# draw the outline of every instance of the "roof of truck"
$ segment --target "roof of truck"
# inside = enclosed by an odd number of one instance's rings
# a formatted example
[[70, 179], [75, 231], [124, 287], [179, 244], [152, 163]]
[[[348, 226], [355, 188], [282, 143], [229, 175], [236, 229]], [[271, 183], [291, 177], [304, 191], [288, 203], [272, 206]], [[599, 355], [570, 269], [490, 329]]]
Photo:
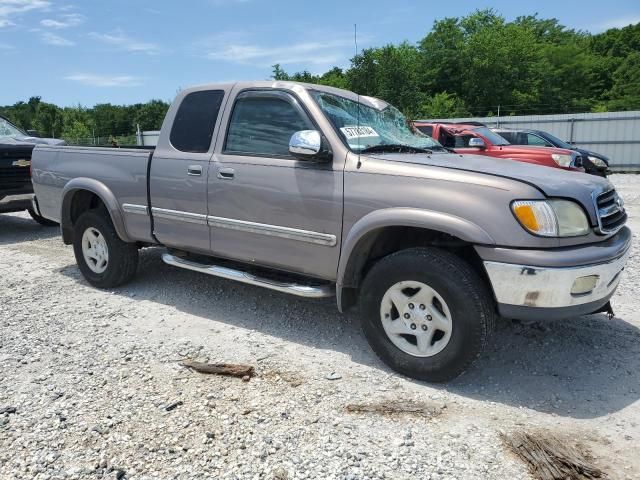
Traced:
[[329, 86], [309, 83], [288, 81], [270, 80], [272, 81], [245, 81], [221, 83], [212, 83], [194, 86], [185, 89], [180, 93], [187, 94], [193, 91], [210, 90], [223, 88], [227, 89], [234, 88], [242, 90], [247, 89], [265, 89], [269, 88], [278, 89], [284, 89], [293, 91], [308, 90], [319, 91], [329, 93], [346, 98], [350, 100], [356, 101], [380, 110], [387, 108], [390, 104], [380, 99], [374, 97], [359, 95], [350, 91]]

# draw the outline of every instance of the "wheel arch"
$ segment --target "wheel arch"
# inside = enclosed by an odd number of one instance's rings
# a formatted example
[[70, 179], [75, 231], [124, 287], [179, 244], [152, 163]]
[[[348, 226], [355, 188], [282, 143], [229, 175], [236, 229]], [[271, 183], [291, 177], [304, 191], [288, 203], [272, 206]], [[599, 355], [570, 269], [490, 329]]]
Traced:
[[103, 206], [109, 215], [116, 231], [120, 239], [126, 242], [131, 242], [126, 230], [123, 216], [115, 196], [111, 190], [101, 182], [94, 179], [81, 177], [71, 180], [64, 188], [62, 194], [61, 219], [61, 227], [64, 244], [69, 244], [73, 243], [73, 232], [74, 226], [79, 216], [86, 211]]
[[355, 304], [359, 285], [370, 267], [377, 259], [399, 250], [412, 247], [429, 245], [451, 250], [468, 259], [474, 268], [486, 277], [473, 245], [487, 245], [495, 244], [494, 239], [483, 229], [471, 221], [455, 216], [435, 211], [407, 208], [391, 208], [376, 211], [367, 215], [354, 224], [343, 243], [337, 274], [336, 294], [339, 311], [344, 311]]

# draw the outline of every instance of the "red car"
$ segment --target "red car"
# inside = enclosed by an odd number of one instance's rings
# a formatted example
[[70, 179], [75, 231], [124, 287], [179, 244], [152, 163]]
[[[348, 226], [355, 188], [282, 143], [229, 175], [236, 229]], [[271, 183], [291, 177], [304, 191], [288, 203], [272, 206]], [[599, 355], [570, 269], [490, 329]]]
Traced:
[[512, 145], [505, 139], [482, 124], [464, 124], [415, 121], [414, 126], [420, 131], [432, 137], [445, 147], [451, 149], [457, 153], [478, 154], [499, 158], [537, 164], [550, 167], [584, 172], [582, 165], [583, 158], [578, 152], [566, 149], [556, 148]]

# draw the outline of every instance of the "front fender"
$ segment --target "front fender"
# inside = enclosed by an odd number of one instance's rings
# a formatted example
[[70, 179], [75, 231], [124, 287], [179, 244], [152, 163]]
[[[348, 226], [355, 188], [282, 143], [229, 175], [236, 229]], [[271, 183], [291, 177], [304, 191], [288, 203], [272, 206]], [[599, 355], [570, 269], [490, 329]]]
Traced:
[[366, 215], [356, 222], [343, 240], [337, 275], [336, 288], [336, 294], [339, 308], [342, 312], [342, 289], [352, 285], [352, 279], [362, 256], [358, 254], [362, 248], [367, 248], [367, 238], [377, 230], [387, 227], [413, 227], [445, 233], [475, 245], [492, 245], [497, 242], [483, 228], [468, 220], [454, 215], [428, 210], [402, 207], [377, 210]]
[[77, 177], [68, 182], [63, 189], [62, 194], [61, 221], [61, 225], [63, 233], [63, 239], [67, 244], [72, 231], [72, 222], [71, 213], [72, 201], [75, 194], [80, 191], [88, 191], [93, 193], [100, 198], [107, 209], [115, 229], [120, 239], [126, 242], [132, 242], [126, 231], [123, 215], [118, 205], [117, 199], [113, 193], [106, 185], [99, 181], [94, 179], [83, 177]]

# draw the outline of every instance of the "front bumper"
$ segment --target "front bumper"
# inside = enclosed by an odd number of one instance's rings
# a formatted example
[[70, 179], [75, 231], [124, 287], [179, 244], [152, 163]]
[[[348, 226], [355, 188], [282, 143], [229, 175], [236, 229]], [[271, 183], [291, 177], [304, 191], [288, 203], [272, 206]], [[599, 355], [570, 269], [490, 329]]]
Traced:
[[32, 200], [35, 194], [32, 193], [28, 194], [8, 195], [0, 198], [0, 213], [5, 213], [22, 211], [27, 210], [32, 208]]
[[[504, 317], [531, 320], [551, 320], [592, 313], [606, 304], [614, 293], [630, 254], [631, 235], [627, 228], [616, 235], [617, 241], [602, 242], [607, 245], [600, 247], [594, 262], [587, 262], [580, 265], [550, 266], [557, 263], [557, 252], [549, 251], [549, 267], [545, 265], [545, 251], [539, 251], [535, 266], [519, 263], [509, 263], [485, 260], [484, 265], [490, 280], [498, 306], [499, 313]], [[579, 258], [585, 261], [585, 247], [576, 247], [575, 252], [570, 249], [562, 249], [563, 256]], [[522, 256], [520, 251], [514, 251], [514, 257]], [[611, 256], [607, 256], [602, 249], [608, 250]], [[504, 256], [505, 250], [501, 249], [501, 255]]]

